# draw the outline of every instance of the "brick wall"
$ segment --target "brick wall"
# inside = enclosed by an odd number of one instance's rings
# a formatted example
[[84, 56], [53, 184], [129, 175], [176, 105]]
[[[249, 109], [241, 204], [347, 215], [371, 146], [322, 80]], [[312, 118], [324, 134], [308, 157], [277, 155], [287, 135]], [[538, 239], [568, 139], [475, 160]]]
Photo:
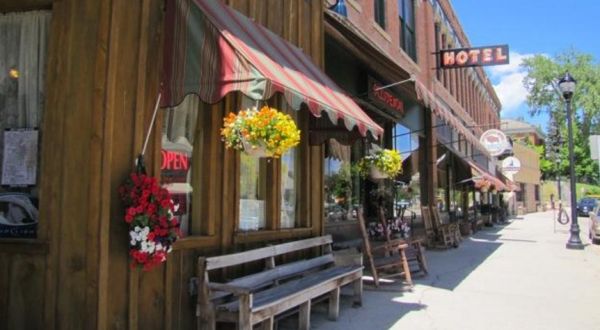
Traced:
[[[484, 130], [493, 127], [499, 128], [500, 119], [498, 113], [474, 90], [474, 84], [466, 74], [458, 74], [459, 70], [445, 70], [449, 78], [448, 83], [438, 82], [436, 75], [436, 56], [432, 54], [436, 48], [435, 20], [435, 13], [429, 1], [425, 0], [415, 0], [415, 18], [417, 61], [413, 61], [402, 49], [400, 42], [400, 28], [398, 0], [386, 0], [386, 25], [384, 30], [374, 21], [374, 0], [346, 0], [349, 21], [389, 57], [393, 59], [405, 72], [417, 74], [419, 81], [425, 85], [447, 104], [448, 104], [458, 117], [463, 118], [466, 122], [470, 122], [469, 117], [473, 119], [477, 125], [488, 125], [480, 127]], [[438, 0], [453, 28], [464, 46], [471, 46], [462, 27], [448, 0]], [[481, 68], [475, 68], [481, 76], [488, 94], [498, 109], [501, 106], [492, 86], [484, 72]]]

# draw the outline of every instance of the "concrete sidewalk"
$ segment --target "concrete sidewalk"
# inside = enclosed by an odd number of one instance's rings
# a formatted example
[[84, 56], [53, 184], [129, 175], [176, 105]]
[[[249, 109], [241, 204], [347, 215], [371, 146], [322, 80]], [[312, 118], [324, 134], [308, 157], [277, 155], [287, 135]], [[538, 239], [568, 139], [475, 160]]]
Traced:
[[557, 225], [558, 231], [554, 232], [553, 211], [522, 216], [507, 225], [487, 228], [468, 238], [456, 249], [445, 251], [427, 251], [426, 256], [430, 272], [426, 278], [416, 279], [412, 293], [392, 284], [379, 291], [365, 290], [363, 308], [350, 308], [349, 299], [345, 299], [338, 322], [329, 322], [322, 313], [314, 313], [311, 328], [321, 330], [375, 330], [392, 329], [415, 330], [457, 330], [534, 329], [555, 330], [571, 329], [586, 330], [600, 329], [600, 247], [589, 245], [587, 219], [580, 217], [581, 237], [587, 248], [582, 251], [566, 250], [565, 245], [568, 239], [568, 226]]

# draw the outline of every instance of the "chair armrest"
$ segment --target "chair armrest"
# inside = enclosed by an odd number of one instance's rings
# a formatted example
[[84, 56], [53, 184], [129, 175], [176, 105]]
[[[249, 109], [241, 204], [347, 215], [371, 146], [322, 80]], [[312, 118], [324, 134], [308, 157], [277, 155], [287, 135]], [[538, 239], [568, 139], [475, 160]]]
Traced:
[[207, 287], [211, 290], [218, 291], [223, 291], [235, 294], [243, 294], [247, 295], [252, 293], [252, 290], [250, 288], [246, 287], [232, 285], [219, 283], [209, 283], [211, 282], [207, 283]]

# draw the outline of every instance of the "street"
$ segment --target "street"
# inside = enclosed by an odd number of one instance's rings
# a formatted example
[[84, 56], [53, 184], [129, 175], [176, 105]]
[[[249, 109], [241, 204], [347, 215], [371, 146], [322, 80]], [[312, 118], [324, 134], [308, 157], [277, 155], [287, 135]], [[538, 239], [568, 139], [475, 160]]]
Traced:
[[520, 216], [507, 225], [487, 228], [464, 240], [459, 248], [446, 251], [427, 251], [426, 256], [429, 267], [429, 276], [422, 278], [417, 278], [412, 292], [393, 285], [385, 286], [380, 290], [365, 290], [363, 308], [350, 308], [349, 299], [343, 299], [344, 303], [338, 322], [329, 322], [323, 312], [313, 316], [312, 328], [320, 330], [385, 329], [435, 330], [524, 329], [533, 330], [572, 329], [585, 330], [600, 329], [600, 246], [588, 244], [588, 218], [580, 218], [581, 238], [586, 246], [584, 251], [568, 250], [564, 247], [568, 239], [568, 226], [556, 225], [557, 230], [555, 234], [552, 217], [553, 211]]

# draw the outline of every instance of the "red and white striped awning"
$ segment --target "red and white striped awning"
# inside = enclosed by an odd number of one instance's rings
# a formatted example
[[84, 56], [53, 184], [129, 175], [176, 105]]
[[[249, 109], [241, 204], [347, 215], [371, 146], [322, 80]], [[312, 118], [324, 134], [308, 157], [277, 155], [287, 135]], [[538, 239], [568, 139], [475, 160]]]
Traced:
[[327, 76], [298, 48], [217, 0], [167, 0], [167, 11], [165, 27], [165, 50], [162, 106], [172, 106], [180, 103], [187, 94], [195, 93], [205, 102], [216, 103], [231, 91], [238, 91], [255, 100], [266, 100], [271, 98], [275, 92], [282, 93], [290, 106], [297, 111], [302, 104], [306, 104], [313, 116], [320, 117], [323, 111], [335, 125], [340, 119], [348, 130], [358, 129], [362, 136], [366, 136], [369, 131], [375, 139], [383, 135], [383, 129], [379, 126]]
[[424, 104], [432, 110], [432, 112], [444, 122], [458, 132], [466, 140], [477, 148], [489, 158], [491, 158], [491, 156], [485, 147], [481, 143], [479, 139], [457, 119], [447, 107], [439, 102], [437, 99], [421, 82], [417, 81], [416, 84], [416, 89], [418, 98], [423, 100]]
[[510, 190], [508, 186], [503, 183], [499, 178], [492, 174], [488, 171], [480, 167], [474, 162], [470, 160], [466, 160], [470, 167], [474, 170], [480, 175], [480, 179], [474, 179], [473, 181], [477, 182], [477, 181], [482, 179], [487, 181], [494, 185], [498, 191], [506, 191]]

